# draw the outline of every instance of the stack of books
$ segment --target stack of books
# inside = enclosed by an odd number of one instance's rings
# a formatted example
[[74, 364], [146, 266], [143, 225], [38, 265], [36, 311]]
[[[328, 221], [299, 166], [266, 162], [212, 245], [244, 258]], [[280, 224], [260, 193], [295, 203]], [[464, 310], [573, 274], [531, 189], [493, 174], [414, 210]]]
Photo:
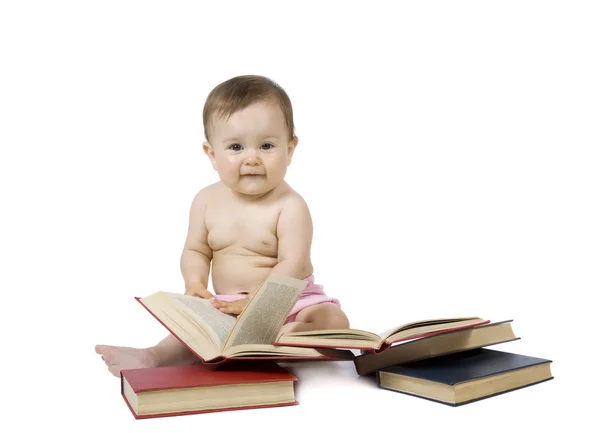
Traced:
[[[278, 365], [276, 361], [327, 360], [352, 360], [360, 376], [375, 374], [381, 389], [391, 390], [451, 405], [461, 405], [552, 379], [549, 360], [488, 349], [487, 346], [518, 340], [513, 331], [511, 320], [492, 323], [477, 317], [467, 317], [419, 321], [402, 325], [380, 334], [354, 329], [296, 332], [277, 336], [287, 315], [304, 289], [305, 281], [279, 276], [270, 276], [255, 293], [243, 312], [236, 317], [221, 313], [205, 299], [165, 292], [159, 292], [136, 300], [200, 359], [200, 364], [188, 366], [125, 370], [121, 374], [121, 394], [136, 418], [158, 417], [227, 410], [296, 405], [294, 394], [295, 376]], [[349, 349], [360, 350], [358, 357]]]
[[298, 378], [278, 365], [275, 361], [330, 360], [354, 360], [352, 351], [323, 348], [277, 346], [273, 344], [288, 314], [305, 287], [306, 281], [279, 276], [271, 276], [257, 290], [244, 310], [237, 317], [220, 312], [206, 299], [161, 291], [136, 300], [174, 336], [199, 358], [197, 365], [125, 370], [121, 371], [121, 394], [136, 419], [232, 410], [287, 406], [297, 404], [294, 395], [294, 383]]
[[466, 318], [442, 319], [414, 322], [395, 328], [379, 335], [359, 330], [335, 330], [300, 332], [282, 335], [275, 344], [279, 345], [304, 346], [321, 349], [330, 348], [360, 349], [363, 353], [353, 359], [358, 374], [362, 376], [375, 374], [378, 385], [382, 388], [455, 406], [472, 402], [553, 379], [550, 368], [551, 360], [489, 349], [485, 347], [518, 340], [512, 328], [512, 320], [491, 323], [476, 317]]

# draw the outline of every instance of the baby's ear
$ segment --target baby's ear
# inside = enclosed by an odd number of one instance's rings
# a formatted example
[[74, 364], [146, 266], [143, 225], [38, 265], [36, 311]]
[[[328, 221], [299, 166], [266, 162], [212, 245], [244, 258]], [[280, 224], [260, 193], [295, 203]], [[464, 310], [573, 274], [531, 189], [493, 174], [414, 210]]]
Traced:
[[207, 156], [208, 156], [211, 163], [213, 167], [213, 169], [217, 170], [216, 166], [216, 162], [213, 148], [212, 147], [209, 142], [204, 142], [203, 145], [203, 149]]
[[292, 157], [299, 141], [297, 136], [294, 136], [288, 143], [288, 167], [291, 163], [292, 159]]

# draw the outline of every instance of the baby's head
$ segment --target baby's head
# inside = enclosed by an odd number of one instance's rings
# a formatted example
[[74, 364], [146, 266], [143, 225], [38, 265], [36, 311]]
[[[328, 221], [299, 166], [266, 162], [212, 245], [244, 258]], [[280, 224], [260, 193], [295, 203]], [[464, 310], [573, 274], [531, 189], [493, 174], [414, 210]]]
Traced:
[[204, 106], [203, 119], [206, 142], [203, 143], [203, 148], [223, 183], [237, 193], [247, 196], [261, 196], [272, 190], [283, 181], [298, 141], [294, 133], [293, 114], [291, 102], [285, 91], [273, 81], [265, 77], [252, 75], [235, 77], [220, 84], [211, 91]]

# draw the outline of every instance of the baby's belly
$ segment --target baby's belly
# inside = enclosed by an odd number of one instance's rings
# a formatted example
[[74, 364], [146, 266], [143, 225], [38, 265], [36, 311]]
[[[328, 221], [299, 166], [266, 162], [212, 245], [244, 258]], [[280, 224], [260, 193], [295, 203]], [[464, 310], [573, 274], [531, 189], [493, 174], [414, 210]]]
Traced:
[[212, 282], [214, 290], [216, 294], [224, 294], [253, 293], [267, 277], [278, 262], [277, 258], [259, 255], [248, 255], [219, 252], [213, 254], [212, 265]]

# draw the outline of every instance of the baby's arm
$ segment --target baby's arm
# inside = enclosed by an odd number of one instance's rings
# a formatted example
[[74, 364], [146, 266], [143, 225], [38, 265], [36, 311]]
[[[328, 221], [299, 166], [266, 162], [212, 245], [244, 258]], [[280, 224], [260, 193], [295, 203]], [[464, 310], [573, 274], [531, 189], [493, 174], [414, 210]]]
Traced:
[[313, 232], [312, 220], [308, 206], [302, 197], [298, 195], [293, 195], [285, 202], [277, 224], [278, 248], [278, 264], [272, 269], [271, 273], [275, 274], [288, 276], [300, 279], [307, 277], [312, 272], [310, 260], [310, 255]]
[[188, 231], [180, 262], [181, 271], [185, 282], [185, 294], [190, 295], [195, 295], [204, 298], [212, 298], [213, 296], [207, 289], [212, 251], [208, 244], [208, 232], [205, 222], [205, 216], [207, 197], [207, 192], [205, 188], [199, 192], [193, 200], [190, 211]]

